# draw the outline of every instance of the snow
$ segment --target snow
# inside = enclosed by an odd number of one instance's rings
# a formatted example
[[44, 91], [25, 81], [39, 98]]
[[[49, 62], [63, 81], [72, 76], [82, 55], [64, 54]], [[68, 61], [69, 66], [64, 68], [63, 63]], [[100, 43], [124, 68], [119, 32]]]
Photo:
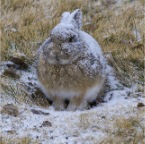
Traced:
[[[1, 114], [2, 119], [1, 128], [2, 132], [2, 136], [17, 137], [29, 136], [34, 139], [38, 140], [43, 144], [48, 144], [48, 142], [52, 144], [64, 143], [75, 144], [73, 143], [81, 144], [85, 143], [94, 144], [94, 142], [100, 142], [104, 139], [109, 135], [109, 131], [113, 131], [114, 127], [113, 126], [113, 120], [115, 121], [116, 118], [123, 117], [127, 118], [135, 115], [133, 110], [137, 105], [137, 103], [145, 101], [145, 98], [140, 98], [138, 99], [134, 98], [130, 98], [126, 95], [129, 90], [131, 93], [131, 89], [127, 88], [123, 90], [115, 90], [107, 93], [105, 100], [108, 102], [102, 103], [95, 107], [89, 110], [72, 112], [64, 111], [55, 111], [53, 107], [51, 106], [47, 108], [43, 108], [36, 106], [32, 106], [25, 104], [16, 104], [19, 108], [20, 114], [16, 117]], [[49, 115], [37, 114], [32, 113], [31, 109], [39, 110], [44, 112], [49, 113]], [[49, 121], [53, 126], [42, 126], [43, 121]], [[9, 134], [8, 131], [12, 130], [16, 132], [15, 134]], [[5, 99], [1, 105], [5, 105], [7, 102]], [[11, 101], [14, 105], [15, 103]], [[1, 97], [4, 99], [4, 96]]]
[[142, 39], [141, 35], [139, 31], [135, 29], [134, 31], [133, 29], [133, 33], [137, 41], [137, 42], [141, 42], [142, 40]]
[[[84, 60], [81, 61], [81, 65], [84, 65], [84, 69], [91, 74], [100, 72], [100, 70], [102, 75], [107, 75], [105, 74], [106, 72], [106, 68], [105, 68], [107, 64], [103, 54], [101, 48], [96, 40], [91, 36], [87, 33], [83, 31], [80, 31], [79, 34], [82, 39], [83, 40], [85, 44], [88, 48], [86, 52], [87, 57], [94, 57], [94, 59], [95, 63], [93, 64], [92, 65], [88, 59]], [[101, 66], [102, 68], [99, 67]]]
[[25, 83], [31, 82], [33, 84], [37, 83], [38, 84], [36, 73], [36, 70], [35, 69], [31, 67], [29, 71], [25, 71], [23, 72], [21, 77], [20, 80], [21, 81]]
[[0, 65], [0, 76], [1, 76], [6, 68], [6, 65], [9, 64], [13, 64], [13, 62], [9, 61], [5, 61], [7, 62], [1, 62]]
[[65, 23], [70, 14], [70, 12], [64, 12], [62, 15], [61, 23]]
[[101, 49], [99, 45], [93, 37], [92, 37], [87, 33], [83, 31], [79, 31], [81, 32], [79, 33], [81, 38], [83, 38], [83, 39], [87, 45], [88, 47], [89, 45], [88, 52], [91, 53], [96, 57], [97, 57], [99, 53], [100, 56], [103, 56], [102, 53]]

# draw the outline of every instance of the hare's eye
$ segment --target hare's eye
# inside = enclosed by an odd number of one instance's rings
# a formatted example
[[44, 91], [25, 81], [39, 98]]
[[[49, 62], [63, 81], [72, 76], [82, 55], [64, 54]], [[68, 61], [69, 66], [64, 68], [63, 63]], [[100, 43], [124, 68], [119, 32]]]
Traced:
[[74, 41], [74, 37], [70, 37], [69, 40], [70, 43]]

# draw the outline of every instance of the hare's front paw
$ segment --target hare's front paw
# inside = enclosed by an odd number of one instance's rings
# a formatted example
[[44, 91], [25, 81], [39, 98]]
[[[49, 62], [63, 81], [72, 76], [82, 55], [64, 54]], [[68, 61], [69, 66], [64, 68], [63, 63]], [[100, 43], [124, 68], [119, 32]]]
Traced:
[[60, 99], [61, 98], [56, 98], [55, 100], [54, 98], [53, 104], [52, 104], [55, 109], [56, 110], [60, 110], [61, 111], [65, 110], [64, 100]]
[[69, 103], [69, 104], [66, 110], [69, 111], [75, 111], [77, 108], [78, 107], [74, 104], [73, 103]]
[[89, 105], [87, 101], [85, 101], [81, 102], [81, 103], [77, 108], [77, 110], [85, 110], [89, 109]]

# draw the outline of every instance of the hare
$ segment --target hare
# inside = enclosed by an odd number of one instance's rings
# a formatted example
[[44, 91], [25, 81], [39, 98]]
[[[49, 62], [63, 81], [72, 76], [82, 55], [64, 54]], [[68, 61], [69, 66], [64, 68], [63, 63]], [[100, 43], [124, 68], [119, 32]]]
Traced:
[[[45, 40], [45, 41], [40, 47], [37, 53], [37, 76], [42, 88], [48, 97], [53, 100], [53, 105], [56, 110], [66, 110], [70, 111], [79, 110], [83, 110], [88, 109], [89, 106], [88, 103], [94, 101], [98, 97], [100, 92], [103, 88], [105, 83], [106, 77], [105, 66], [106, 68], [106, 61], [104, 57], [100, 47], [93, 37], [81, 30], [82, 24], [82, 13], [80, 9], [77, 9], [71, 13], [69, 12], [65, 12], [62, 14], [62, 18], [59, 24], [54, 27], [51, 32], [49, 38]], [[69, 100], [68, 106], [66, 108], [64, 101]]]

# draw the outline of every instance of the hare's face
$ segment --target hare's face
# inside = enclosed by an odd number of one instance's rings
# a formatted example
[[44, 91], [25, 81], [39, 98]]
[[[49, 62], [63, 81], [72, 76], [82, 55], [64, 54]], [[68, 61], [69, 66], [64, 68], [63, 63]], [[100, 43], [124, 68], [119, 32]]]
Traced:
[[50, 38], [51, 42], [44, 48], [44, 55], [46, 59], [49, 64], [59, 65], [63, 65], [70, 64], [77, 60], [78, 58], [82, 58], [83, 53], [86, 49], [84, 42], [81, 39], [79, 35], [80, 30], [82, 25], [82, 14], [80, 10], [78, 9], [71, 13], [67, 12], [63, 13], [62, 16], [61, 22], [56, 26], [54, 28], [50, 34]]
[[51, 46], [49, 54], [50, 55], [46, 58], [49, 58], [48, 62], [51, 64], [62, 64], [60, 65], [70, 64], [78, 58], [82, 52], [83, 42], [80, 40], [79, 35], [79, 31], [76, 29], [71, 25], [67, 25], [59, 24], [53, 29], [50, 35], [51, 41]]

